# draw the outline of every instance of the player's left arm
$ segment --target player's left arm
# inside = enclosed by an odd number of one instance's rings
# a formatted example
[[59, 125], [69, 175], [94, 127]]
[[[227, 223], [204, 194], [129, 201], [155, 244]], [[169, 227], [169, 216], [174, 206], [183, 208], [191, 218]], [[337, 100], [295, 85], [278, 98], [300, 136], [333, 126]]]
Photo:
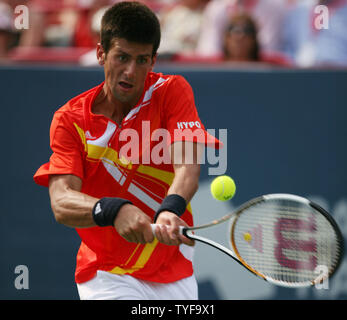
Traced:
[[[190, 142], [175, 142], [171, 147], [171, 157], [175, 174], [173, 182], [168, 191], [168, 195], [176, 194], [183, 198], [187, 204], [189, 203], [198, 189], [199, 178], [200, 174], [200, 159], [203, 146], [202, 145]], [[193, 241], [179, 234], [179, 226], [187, 226], [187, 223], [176, 214], [170, 211], [163, 211], [157, 216], [156, 224], [162, 225], [156, 229], [156, 236], [160, 242], [170, 245], [178, 245], [182, 243], [193, 245]]]

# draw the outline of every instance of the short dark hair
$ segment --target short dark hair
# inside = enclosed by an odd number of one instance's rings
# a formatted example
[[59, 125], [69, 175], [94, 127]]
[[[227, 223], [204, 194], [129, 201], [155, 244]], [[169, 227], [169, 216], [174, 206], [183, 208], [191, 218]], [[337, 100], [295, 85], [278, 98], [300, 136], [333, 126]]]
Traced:
[[117, 38], [121, 38], [131, 42], [147, 44], [153, 44], [152, 56], [156, 55], [160, 42], [161, 34], [159, 21], [155, 13], [142, 3], [135, 1], [126, 1], [117, 3], [108, 9], [102, 17], [100, 37], [101, 37], [101, 44], [106, 54], [107, 54], [111, 47], [113, 39]]

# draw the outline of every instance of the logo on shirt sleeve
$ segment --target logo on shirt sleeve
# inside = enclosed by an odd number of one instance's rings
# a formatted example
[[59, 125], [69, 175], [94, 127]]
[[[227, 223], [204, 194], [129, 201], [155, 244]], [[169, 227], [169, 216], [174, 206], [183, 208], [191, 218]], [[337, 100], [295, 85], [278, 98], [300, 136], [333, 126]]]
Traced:
[[180, 129], [189, 129], [187, 128], [191, 129], [195, 127], [197, 128], [201, 128], [201, 123], [198, 121], [192, 121], [188, 122], [177, 122], [177, 128]]

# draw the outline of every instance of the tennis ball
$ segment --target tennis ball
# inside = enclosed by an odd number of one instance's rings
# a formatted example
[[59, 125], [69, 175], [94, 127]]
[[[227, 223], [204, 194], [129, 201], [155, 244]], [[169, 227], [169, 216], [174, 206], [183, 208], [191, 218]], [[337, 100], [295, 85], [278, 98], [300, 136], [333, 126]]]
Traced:
[[211, 186], [211, 193], [213, 197], [217, 200], [222, 201], [226, 201], [230, 199], [234, 196], [236, 189], [236, 187], [234, 181], [231, 177], [224, 175], [222, 176], [217, 177], [212, 181]]
[[250, 233], [249, 232], [245, 232], [247, 233], [244, 233], [244, 240], [248, 242], [250, 242], [252, 239], [252, 237]]

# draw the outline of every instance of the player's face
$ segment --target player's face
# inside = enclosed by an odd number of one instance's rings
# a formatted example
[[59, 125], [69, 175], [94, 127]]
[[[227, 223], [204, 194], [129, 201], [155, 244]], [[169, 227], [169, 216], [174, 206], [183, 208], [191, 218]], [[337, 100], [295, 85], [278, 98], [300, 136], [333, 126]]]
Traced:
[[147, 74], [151, 71], [155, 61], [155, 57], [152, 56], [153, 45], [130, 42], [124, 39], [118, 38], [113, 40], [113, 45], [107, 54], [103, 53], [102, 46], [97, 46], [99, 62], [101, 56], [104, 67], [105, 77], [105, 83], [107, 87], [107, 92], [112, 94], [114, 98], [120, 102], [134, 106], [140, 98], [142, 94]]

